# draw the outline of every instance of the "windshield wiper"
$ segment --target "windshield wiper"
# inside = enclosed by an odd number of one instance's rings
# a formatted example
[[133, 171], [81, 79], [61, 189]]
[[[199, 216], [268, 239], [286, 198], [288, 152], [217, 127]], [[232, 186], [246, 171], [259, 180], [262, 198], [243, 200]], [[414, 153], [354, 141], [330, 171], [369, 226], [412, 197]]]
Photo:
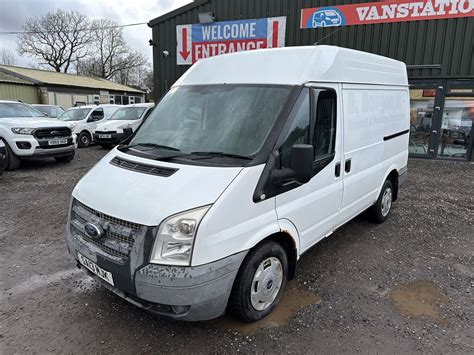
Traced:
[[126, 146], [126, 148], [131, 148], [136, 146], [140, 146], [154, 148], [164, 149], [174, 151], [180, 152], [180, 149], [174, 147], [163, 145], [152, 143], [138, 143], [130, 146]]
[[198, 155], [203, 157], [197, 159], [206, 159], [218, 157], [225, 157], [239, 159], [252, 160], [254, 159], [248, 156], [241, 155], [229, 153], [212, 151], [206, 152], [208, 151], [198, 152], [200, 151], [196, 152], [191, 152], [190, 155]]

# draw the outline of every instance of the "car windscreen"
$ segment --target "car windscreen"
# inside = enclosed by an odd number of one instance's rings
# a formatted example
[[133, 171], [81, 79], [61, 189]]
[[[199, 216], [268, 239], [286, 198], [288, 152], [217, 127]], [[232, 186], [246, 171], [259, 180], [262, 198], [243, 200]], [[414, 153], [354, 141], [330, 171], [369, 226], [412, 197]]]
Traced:
[[60, 116], [64, 111], [64, 110], [58, 107], [54, 106], [35, 106], [35, 108], [50, 117], [51, 117], [55, 118]]
[[144, 111], [145, 111], [146, 107], [125, 107], [118, 109], [110, 118], [110, 120], [136, 120], [140, 118]]
[[278, 116], [289, 97], [292, 89], [288, 86], [264, 85], [198, 85], [172, 88], [158, 104], [130, 143], [130, 145], [143, 145], [156, 144], [173, 148], [185, 153], [202, 152], [221, 152], [249, 157], [259, 152], [270, 132]]
[[67, 121], [76, 121], [83, 120], [87, 115], [90, 112], [91, 108], [73, 108], [75, 109], [71, 109], [67, 110], [58, 117], [60, 120]]
[[16, 103], [0, 102], [0, 118], [15, 117], [45, 117], [43, 113], [28, 105], [21, 103]]

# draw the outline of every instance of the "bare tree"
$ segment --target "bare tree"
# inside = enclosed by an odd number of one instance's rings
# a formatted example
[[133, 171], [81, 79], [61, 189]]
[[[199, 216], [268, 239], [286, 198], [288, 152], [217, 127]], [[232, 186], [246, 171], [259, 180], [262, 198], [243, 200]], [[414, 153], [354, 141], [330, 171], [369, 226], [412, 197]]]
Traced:
[[90, 22], [86, 16], [74, 11], [67, 12], [59, 9], [37, 18], [28, 18], [23, 26], [23, 33], [18, 36], [18, 53], [30, 55], [42, 61], [46, 64], [52, 67], [55, 71], [67, 73], [71, 66], [78, 60], [84, 58], [87, 54], [87, 46], [92, 40], [90, 28]]
[[103, 20], [97, 20], [92, 23], [93, 40], [91, 56], [81, 61], [78, 67], [78, 73], [83, 75], [94, 76], [112, 80], [123, 83], [128, 83], [130, 73], [140, 67], [147, 65], [148, 60], [144, 55], [133, 50], [129, 47], [124, 39], [122, 28], [117, 28], [118, 24], [114, 21], [102, 19]]
[[12, 66], [16, 64], [17, 60], [15, 53], [11, 50], [6, 48], [2, 48], [0, 51], [0, 64]]

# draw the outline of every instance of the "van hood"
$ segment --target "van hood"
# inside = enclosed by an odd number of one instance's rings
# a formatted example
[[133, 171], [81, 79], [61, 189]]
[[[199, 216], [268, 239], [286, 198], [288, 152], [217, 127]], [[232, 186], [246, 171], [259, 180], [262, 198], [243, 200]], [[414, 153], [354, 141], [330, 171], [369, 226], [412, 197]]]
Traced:
[[29, 128], [39, 128], [62, 127], [68, 127], [65, 123], [56, 119], [51, 118], [33, 117], [9, 117], [7, 118], [0, 118], [0, 123], [2, 126], [6, 126], [10, 128], [16, 127]]
[[101, 123], [97, 125], [95, 130], [98, 131], [106, 131], [104, 132], [111, 131], [117, 131], [118, 127], [124, 126], [138, 121], [134, 120], [108, 120], [108, 121]]
[[[110, 152], [83, 177], [76, 186], [73, 192], [73, 197], [89, 207], [113, 217], [148, 226], [157, 226], [165, 218], [173, 214], [201, 206], [213, 204], [243, 168], [239, 167], [207, 167], [172, 163], [141, 158], [122, 153], [115, 148]], [[125, 159], [130, 162], [177, 169], [175, 173], [167, 177], [152, 175], [140, 172], [128, 170], [111, 164], [111, 160], [116, 157]]]

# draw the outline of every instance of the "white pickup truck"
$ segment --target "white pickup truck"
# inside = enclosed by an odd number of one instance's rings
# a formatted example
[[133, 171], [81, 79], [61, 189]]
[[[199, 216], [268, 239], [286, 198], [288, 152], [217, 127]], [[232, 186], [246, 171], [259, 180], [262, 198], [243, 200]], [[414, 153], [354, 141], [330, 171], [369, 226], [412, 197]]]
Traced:
[[5, 147], [5, 170], [14, 170], [19, 167], [21, 159], [42, 158], [54, 158], [59, 162], [69, 162], [74, 158], [76, 146], [76, 141], [75, 137], [65, 123], [54, 119], [48, 119], [41, 112], [26, 104], [16, 101], [0, 100], [0, 141]]

